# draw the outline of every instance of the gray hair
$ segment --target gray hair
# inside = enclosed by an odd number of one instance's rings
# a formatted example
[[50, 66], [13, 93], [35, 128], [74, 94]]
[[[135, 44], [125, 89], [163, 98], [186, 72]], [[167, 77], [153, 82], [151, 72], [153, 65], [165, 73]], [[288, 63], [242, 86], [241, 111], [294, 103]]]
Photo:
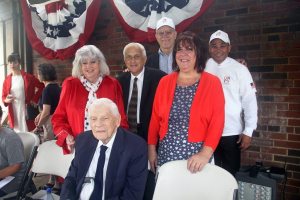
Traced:
[[100, 64], [100, 75], [104, 77], [105, 75], [109, 75], [110, 73], [110, 71], [105, 58], [102, 52], [96, 46], [92, 45], [84, 45], [76, 51], [75, 58], [73, 62], [72, 75], [74, 77], [78, 78], [82, 75], [82, 71], [81, 66], [82, 62], [87, 59], [94, 59], [99, 60]]
[[104, 106], [110, 109], [111, 113], [116, 117], [120, 117], [120, 115], [117, 105], [111, 100], [107, 98], [98, 98], [100, 99], [95, 99], [90, 106], [88, 110], [88, 114], [90, 118], [91, 112], [91, 111], [95, 109], [96, 106]]
[[146, 57], [146, 51], [143, 45], [139, 43], [138, 43], [133, 42], [128, 44], [124, 47], [123, 52], [123, 56], [125, 59], [125, 54], [128, 48], [135, 47], [141, 50], [143, 56]]

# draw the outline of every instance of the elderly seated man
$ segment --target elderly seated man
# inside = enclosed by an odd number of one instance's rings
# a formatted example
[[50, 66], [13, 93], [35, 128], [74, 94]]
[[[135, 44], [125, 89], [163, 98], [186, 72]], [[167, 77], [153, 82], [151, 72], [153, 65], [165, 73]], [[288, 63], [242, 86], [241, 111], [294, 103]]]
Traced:
[[[12, 176], [15, 178], [2, 188], [0, 190], [0, 197], [4, 196], [9, 193], [17, 191], [22, 178], [25, 171], [25, 164], [24, 149], [23, 144], [19, 136], [11, 129], [4, 127], [0, 127], [0, 180], [8, 176]], [[3, 112], [0, 106], [0, 122], [2, 117]]]
[[95, 99], [88, 109], [91, 130], [79, 135], [76, 139], [75, 146], [75, 156], [63, 185], [60, 198], [73, 200], [78, 199], [82, 200], [87, 199], [107, 200], [111, 199], [136, 200], [142, 199], [145, 187], [148, 170], [147, 169], [147, 147], [146, 143], [142, 138], [127, 131], [120, 127], [121, 118], [117, 107], [115, 103], [109, 99], [105, 98]]

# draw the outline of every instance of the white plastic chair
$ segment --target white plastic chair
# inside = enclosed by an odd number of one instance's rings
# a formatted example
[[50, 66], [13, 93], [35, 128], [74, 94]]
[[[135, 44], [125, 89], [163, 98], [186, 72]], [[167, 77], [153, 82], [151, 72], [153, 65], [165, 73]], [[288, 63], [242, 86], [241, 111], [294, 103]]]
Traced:
[[30, 132], [18, 132], [17, 134], [19, 135], [22, 141], [24, 148], [25, 160], [28, 161], [32, 152], [34, 148], [34, 147], [38, 147], [40, 143], [39, 137], [35, 134]]
[[201, 171], [193, 174], [187, 168], [187, 160], [180, 160], [178, 161], [172, 161], [165, 164], [159, 168], [158, 173], [158, 177], [153, 198], [153, 200], [184, 200], [182, 199], [191, 200], [234, 200], [238, 187], [237, 181], [235, 179], [230, 173], [223, 169], [217, 166], [211, 164], [207, 164]]
[[[65, 178], [68, 172], [70, 166], [75, 154], [68, 154], [64, 155], [63, 152], [62, 148], [60, 147], [56, 144], [56, 140], [51, 140], [43, 143], [39, 146], [38, 151], [38, 152], [34, 161], [31, 169], [30, 178], [32, 179], [33, 175], [37, 173], [48, 174], [59, 176], [63, 178]], [[32, 196], [40, 196], [45, 194], [47, 192], [44, 190], [40, 191], [39, 191]], [[25, 186], [25, 190], [29, 186], [29, 182], [27, 182]], [[54, 199], [55, 198], [59, 198], [59, 196], [52, 194]]]
[[71, 163], [74, 157], [74, 153], [72, 154], [68, 154], [64, 155], [61, 147], [57, 145], [55, 140], [51, 140], [41, 144], [38, 149], [38, 153], [33, 163], [33, 165], [31, 171], [34, 173], [41, 173], [54, 175], [59, 176], [63, 178], [65, 178], [68, 172]]

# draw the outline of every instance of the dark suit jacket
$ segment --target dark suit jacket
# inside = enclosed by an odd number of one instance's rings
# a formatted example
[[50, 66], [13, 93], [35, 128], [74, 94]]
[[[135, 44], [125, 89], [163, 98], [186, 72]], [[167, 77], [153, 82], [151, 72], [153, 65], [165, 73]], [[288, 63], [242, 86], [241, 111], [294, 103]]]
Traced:
[[[145, 68], [144, 75], [143, 85], [142, 90], [140, 106], [140, 127], [138, 128], [138, 132], [137, 134], [144, 138], [147, 142], [148, 134], [148, 129], [151, 117], [152, 111], [152, 106], [156, 90], [156, 89], [161, 78], [166, 75], [166, 73], [160, 70], [153, 69], [149, 68]], [[123, 99], [125, 110], [126, 112], [127, 110], [129, 93], [130, 91], [130, 84], [131, 76], [130, 72], [127, 72], [122, 74], [116, 79], [118, 79], [122, 87], [123, 93]]]
[[[147, 145], [144, 140], [122, 128], [118, 128], [111, 152], [107, 169], [105, 184], [105, 200], [142, 200], [146, 182], [148, 172]], [[76, 138], [75, 147], [75, 156], [72, 162], [67, 176], [65, 179], [61, 192], [60, 199], [67, 200], [73, 200], [78, 199], [84, 182], [84, 179], [88, 170], [98, 143], [98, 140], [93, 135], [91, 131], [88, 131], [81, 134]]]
[[160, 53], [156, 52], [147, 57], [147, 60], [145, 66], [148, 67], [156, 69], [159, 69], [159, 54]]

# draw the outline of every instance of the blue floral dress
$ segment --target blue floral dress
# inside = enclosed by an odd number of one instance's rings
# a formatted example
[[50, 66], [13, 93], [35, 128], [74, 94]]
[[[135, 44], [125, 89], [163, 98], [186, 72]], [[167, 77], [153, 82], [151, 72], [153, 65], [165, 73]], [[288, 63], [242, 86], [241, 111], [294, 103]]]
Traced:
[[187, 141], [188, 136], [188, 132], [190, 113], [190, 108], [198, 86], [200, 82], [196, 82], [196, 83], [190, 86], [176, 86], [174, 97], [170, 113], [169, 120], [169, 124], [168, 131], [166, 135], [162, 141], [160, 141], [158, 151], [158, 166], [162, 166], [164, 163], [175, 160], [186, 160], [201, 150], [203, 142], [195, 142], [191, 143]]

